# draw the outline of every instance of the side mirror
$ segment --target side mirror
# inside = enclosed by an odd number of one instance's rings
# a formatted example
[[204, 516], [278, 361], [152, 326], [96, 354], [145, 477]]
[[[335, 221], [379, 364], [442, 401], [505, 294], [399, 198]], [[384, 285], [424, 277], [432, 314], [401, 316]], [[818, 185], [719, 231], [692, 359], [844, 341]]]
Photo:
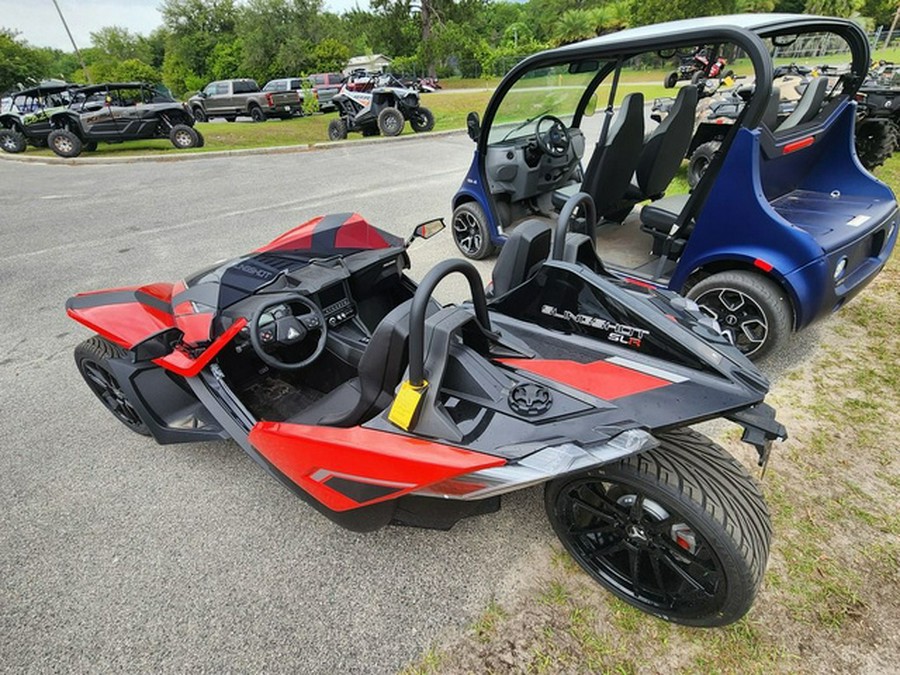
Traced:
[[479, 116], [477, 112], [470, 112], [467, 116], [467, 125], [468, 135], [472, 141], [478, 142], [481, 133], [480, 120]]
[[207, 93], [206, 92], [201, 90], [200, 92], [199, 90], [197, 95], [202, 98], [206, 98], [207, 97]]
[[437, 234], [446, 228], [443, 218], [436, 218], [438, 219], [429, 220], [417, 225], [407, 243], [409, 243], [417, 238], [427, 239]]

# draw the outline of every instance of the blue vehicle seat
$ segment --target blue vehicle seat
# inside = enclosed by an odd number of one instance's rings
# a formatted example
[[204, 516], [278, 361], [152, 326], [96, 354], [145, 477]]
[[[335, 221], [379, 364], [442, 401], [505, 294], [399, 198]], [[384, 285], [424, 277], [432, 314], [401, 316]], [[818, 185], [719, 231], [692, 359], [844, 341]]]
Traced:
[[537, 272], [550, 255], [552, 234], [550, 226], [544, 221], [532, 219], [518, 224], [502, 248], [492, 274], [493, 296], [499, 297], [528, 280]]
[[599, 218], [619, 207], [636, 169], [641, 155], [644, 132], [644, 99], [642, 93], [637, 92], [626, 95], [601, 147], [599, 138], [587, 167], [582, 186], [573, 185], [557, 190], [553, 197], [554, 206], [559, 210], [571, 196], [579, 191], [588, 193], [593, 198]]
[[788, 130], [812, 120], [818, 113], [826, 94], [828, 83], [827, 78], [819, 77], [811, 80], [808, 84], [795, 109], [777, 128], [777, 132]]

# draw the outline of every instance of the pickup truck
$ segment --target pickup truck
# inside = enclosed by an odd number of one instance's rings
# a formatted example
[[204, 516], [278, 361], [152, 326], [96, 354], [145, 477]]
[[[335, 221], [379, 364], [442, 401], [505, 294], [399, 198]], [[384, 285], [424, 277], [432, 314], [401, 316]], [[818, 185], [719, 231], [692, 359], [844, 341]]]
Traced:
[[269, 117], [279, 117], [283, 119], [302, 113], [302, 100], [297, 91], [276, 91], [262, 92], [255, 80], [245, 79], [214, 81], [196, 95], [189, 99], [188, 104], [196, 121], [204, 122], [211, 118], [220, 117], [232, 122], [239, 116], [249, 116], [256, 122], [264, 121]]
[[340, 73], [317, 73], [309, 76], [308, 78], [319, 101], [320, 110], [324, 111], [335, 110], [336, 106], [331, 100], [339, 93], [346, 77]]

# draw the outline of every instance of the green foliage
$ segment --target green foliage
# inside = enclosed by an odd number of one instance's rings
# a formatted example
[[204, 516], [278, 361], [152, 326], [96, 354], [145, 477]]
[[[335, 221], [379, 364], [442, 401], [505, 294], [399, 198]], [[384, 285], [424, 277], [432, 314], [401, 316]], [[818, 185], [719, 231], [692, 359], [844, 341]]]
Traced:
[[832, 16], [849, 17], [857, 13], [863, 6], [866, 0], [807, 0], [804, 8], [806, 13]]
[[736, 13], [737, 9], [737, 0], [642, 0], [631, 4], [631, 19], [632, 25], [645, 25], [655, 23], [665, 18], [665, 20], [671, 20]]
[[30, 47], [23, 41], [18, 40], [17, 33], [7, 29], [0, 28], [0, 91], [6, 91], [14, 88], [21, 84], [28, 84], [39, 81], [47, 74], [50, 64], [50, 60], [45, 52]]
[[303, 115], [311, 115], [320, 111], [320, 104], [309, 79], [304, 79], [302, 89], [303, 98], [302, 111]]
[[238, 38], [230, 40], [223, 40], [217, 43], [210, 54], [207, 60], [207, 71], [211, 79], [226, 79], [233, 78], [235, 73], [239, 72], [242, 59], [242, 41]]
[[333, 38], [327, 38], [318, 43], [313, 50], [313, 57], [315, 68], [317, 72], [340, 72], [346, 65], [351, 56], [349, 48], [340, 40]]

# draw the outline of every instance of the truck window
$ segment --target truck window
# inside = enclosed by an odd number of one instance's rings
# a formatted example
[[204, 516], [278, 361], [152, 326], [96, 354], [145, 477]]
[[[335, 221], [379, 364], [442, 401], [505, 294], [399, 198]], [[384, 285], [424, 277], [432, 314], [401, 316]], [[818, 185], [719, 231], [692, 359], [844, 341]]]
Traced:
[[256, 82], [251, 80], [244, 80], [240, 81], [234, 81], [233, 84], [234, 93], [236, 94], [251, 93], [258, 92], [259, 88]]
[[[203, 91], [206, 95], [210, 96], [218, 94], [218, 88], [221, 83], [214, 82], [207, 85]], [[227, 92], [227, 84], [226, 86], [226, 94]]]

